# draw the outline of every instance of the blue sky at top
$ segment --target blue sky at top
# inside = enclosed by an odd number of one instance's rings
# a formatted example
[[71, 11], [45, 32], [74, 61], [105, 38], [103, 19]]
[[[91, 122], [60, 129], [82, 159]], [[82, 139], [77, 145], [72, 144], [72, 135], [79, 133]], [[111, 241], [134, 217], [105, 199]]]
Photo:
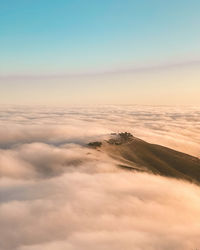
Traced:
[[182, 60], [192, 60], [200, 55], [200, 20], [199, 16], [200, 10], [200, 1], [194, 0], [189, 1], [183, 0], [166, 1], [156, 0], [60, 0], [20, 0], [14, 1], [8, 0], [4, 1], [0, 0], [0, 70], [1, 74], [29, 73], [60, 72], [77, 72], [86, 70], [107, 69], [111, 69], [114, 67], [123, 67], [140, 64], [162, 62], [173, 60], [177, 61]]
[[35, 103], [47, 104], [84, 103], [107, 103], [130, 104], [134, 103], [149, 104], [200, 104], [200, 0], [194, 0], [0, 0], [0, 103]]

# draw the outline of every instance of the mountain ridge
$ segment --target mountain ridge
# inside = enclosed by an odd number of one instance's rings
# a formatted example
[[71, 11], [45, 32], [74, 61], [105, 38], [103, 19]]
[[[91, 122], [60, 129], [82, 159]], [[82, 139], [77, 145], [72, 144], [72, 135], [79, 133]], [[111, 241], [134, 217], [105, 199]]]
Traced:
[[200, 186], [200, 159], [185, 153], [163, 146], [157, 144], [153, 144], [140, 139], [127, 132], [117, 133], [111, 134], [110, 139], [102, 142], [98, 142], [88, 143], [89, 146], [99, 150], [105, 152], [112, 158], [119, 162], [118, 167], [127, 170], [147, 172], [159, 175], [181, 179], [196, 183]]

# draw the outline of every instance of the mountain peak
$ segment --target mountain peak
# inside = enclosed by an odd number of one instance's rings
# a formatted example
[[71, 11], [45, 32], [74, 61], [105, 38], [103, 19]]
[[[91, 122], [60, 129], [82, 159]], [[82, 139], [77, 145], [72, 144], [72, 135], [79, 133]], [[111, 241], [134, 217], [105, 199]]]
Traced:
[[119, 133], [112, 133], [109, 139], [103, 142], [98, 142], [98, 141], [90, 143], [87, 145], [95, 149], [100, 148], [102, 152], [106, 152], [109, 156], [118, 161], [118, 166], [128, 170], [133, 170], [149, 172], [155, 174], [182, 179], [194, 182], [200, 184], [200, 160], [196, 157], [162, 146], [156, 144], [152, 144], [135, 137], [129, 132], [121, 132]]

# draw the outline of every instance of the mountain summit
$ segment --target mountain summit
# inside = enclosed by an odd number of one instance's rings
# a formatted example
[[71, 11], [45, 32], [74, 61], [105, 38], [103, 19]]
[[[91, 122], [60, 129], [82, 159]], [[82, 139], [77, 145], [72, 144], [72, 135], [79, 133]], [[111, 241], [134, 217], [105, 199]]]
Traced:
[[152, 144], [138, 138], [127, 132], [123, 132], [121, 133], [114, 133], [110, 135], [110, 139], [106, 141], [100, 142], [89, 143], [89, 146], [107, 153], [107, 154], [118, 162], [118, 166], [124, 169], [135, 171], [139, 171], [148, 172], [155, 174], [164, 176], [177, 178], [186, 180], [200, 184], [200, 159], [196, 157], [156, 144]]

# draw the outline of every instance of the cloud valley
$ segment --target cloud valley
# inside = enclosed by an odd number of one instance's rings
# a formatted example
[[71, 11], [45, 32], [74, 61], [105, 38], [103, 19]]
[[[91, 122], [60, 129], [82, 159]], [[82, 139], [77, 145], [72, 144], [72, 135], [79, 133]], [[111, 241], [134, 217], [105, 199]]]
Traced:
[[86, 143], [93, 140], [104, 139], [113, 131], [129, 131], [138, 137], [154, 143], [158, 143], [200, 157], [199, 135], [200, 129], [200, 112], [198, 107], [186, 107], [181, 109], [177, 107], [117, 106], [54, 108], [30, 108], [8, 106], [0, 109], [0, 181], [0, 250], [80, 250], [100, 249], [111, 250], [152, 249], [188, 250], [200, 247], [200, 213], [199, 209], [200, 201], [200, 190], [198, 186], [179, 180], [143, 173], [132, 173], [116, 168], [116, 162], [104, 153], [85, 147]]

